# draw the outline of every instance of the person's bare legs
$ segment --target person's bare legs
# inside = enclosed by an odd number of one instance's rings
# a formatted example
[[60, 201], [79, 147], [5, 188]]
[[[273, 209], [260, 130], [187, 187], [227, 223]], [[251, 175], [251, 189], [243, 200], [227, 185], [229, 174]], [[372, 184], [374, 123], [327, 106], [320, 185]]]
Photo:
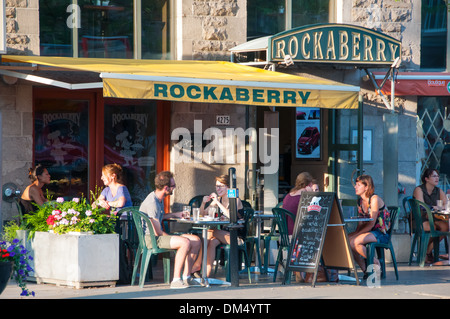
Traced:
[[184, 234], [180, 236], [186, 238], [190, 241], [190, 249], [188, 253], [187, 254], [184, 265], [183, 278], [187, 278], [192, 272], [192, 268], [201, 248], [201, 242], [200, 238], [195, 235], [189, 234]]
[[177, 249], [177, 251], [175, 255], [174, 266], [174, 279], [182, 278], [181, 277], [181, 272], [185, 264], [186, 258], [191, 248], [191, 243], [189, 239], [181, 236], [172, 236], [170, 240], [170, 247], [173, 249]]
[[226, 244], [230, 244], [230, 233], [227, 231], [215, 229], [212, 233], [211, 238], [210, 237], [208, 241], [207, 258], [207, 277], [209, 277], [211, 273], [213, 264], [216, 256], [216, 247], [222, 243]]
[[[360, 267], [363, 272], [366, 272], [366, 264], [365, 259], [367, 259], [366, 244], [373, 242], [377, 242], [376, 238], [371, 232], [361, 234], [349, 236], [350, 244], [355, 260]], [[373, 260], [374, 264], [380, 265], [379, 261], [374, 255]]]

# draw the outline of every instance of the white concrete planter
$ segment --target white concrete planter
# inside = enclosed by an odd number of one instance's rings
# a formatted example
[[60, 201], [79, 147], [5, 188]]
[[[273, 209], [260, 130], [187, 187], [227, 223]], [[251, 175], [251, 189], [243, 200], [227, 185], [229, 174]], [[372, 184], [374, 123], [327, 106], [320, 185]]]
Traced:
[[96, 286], [114, 286], [119, 277], [119, 234], [114, 234], [94, 235], [83, 233], [75, 233], [60, 235], [47, 232], [36, 232], [34, 238], [27, 244], [28, 249], [31, 244], [32, 257], [34, 254], [34, 277], [37, 283], [50, 283], [60, 285], [71, 286], [77, 288]]

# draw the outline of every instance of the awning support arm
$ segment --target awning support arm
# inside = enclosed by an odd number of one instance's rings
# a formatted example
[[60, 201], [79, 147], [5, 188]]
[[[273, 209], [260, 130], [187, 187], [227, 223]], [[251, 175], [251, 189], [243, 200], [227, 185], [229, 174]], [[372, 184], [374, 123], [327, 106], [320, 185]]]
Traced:
[[[393, 113], [395, 109], [395, 82], [396, 72], [400, 65], [401, 60], [398, 56], [390, 67], [385, 76], [380, 86], [378, 86], [372, 73], [367, 68], [363, 68], [372, 82], [377, 92], [381, 97], [387, 109], [391, 110]], [[382, 92], [381, 90], [384, 85], [390, 77], [391, 83], [391, 102], [389, 102]]]

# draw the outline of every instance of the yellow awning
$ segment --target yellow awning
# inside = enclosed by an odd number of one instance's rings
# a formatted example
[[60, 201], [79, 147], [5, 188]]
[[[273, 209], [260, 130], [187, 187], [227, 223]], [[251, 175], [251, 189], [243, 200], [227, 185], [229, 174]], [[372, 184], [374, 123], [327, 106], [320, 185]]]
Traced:
[[103, 93], [104, 97], [139, 99], [148, 99], [195, 102], [230, 103], [249, 105], [333, 108], [341, 109], [346, 108], [358, 108], [359, 87], [337, 83], [330, 81], [306, 78], [284, 73], [269, 71], [224, 61], [148, 60], [81, 58], [26, 56], [3, 55], [1, 59], [5, 62], [19, 62], [51, 66], [82, 71], [98, 72], [103, 80]]

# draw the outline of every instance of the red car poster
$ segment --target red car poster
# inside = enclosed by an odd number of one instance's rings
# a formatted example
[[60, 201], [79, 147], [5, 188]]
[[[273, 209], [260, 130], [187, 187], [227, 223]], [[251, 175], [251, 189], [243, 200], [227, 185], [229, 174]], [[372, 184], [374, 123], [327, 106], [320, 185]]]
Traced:
[[303, 159], [321, 159], [321, 151], [320, 147], [321, 141], [320, 122], [321, 114], [319, 108], [310, 108], [298, 107], [296, 110], [296, 141], [295, 145], [296, 153], [296, 158]]

